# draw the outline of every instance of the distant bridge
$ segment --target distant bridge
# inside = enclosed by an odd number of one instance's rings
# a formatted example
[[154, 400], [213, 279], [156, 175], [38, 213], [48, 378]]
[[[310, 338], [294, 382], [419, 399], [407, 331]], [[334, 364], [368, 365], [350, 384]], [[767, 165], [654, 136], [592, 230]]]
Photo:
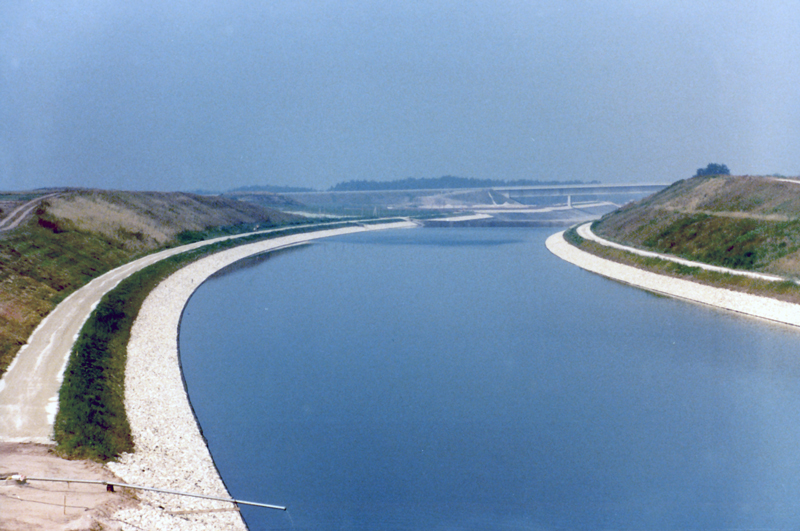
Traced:
[[[332, 191], [320, 192], [297, 192], [280, 194], [291, 198], [308, 207], [359, 208], [383, 208], [387, 207], [410, 208], [469, 208], [478, 205], [495, 205], [507, 202], [517, 202], [524, 205], [536, 204], [549, 205], [560, 203], [571, 205], [578, 197], [595, 196], [614, 196], [631, 195], [631, 201], [654, 193], [668, 186], [667, 184], [636, 183], [632, 184], [566, 184], [527, 186], [508, 186], [464, 188], [399, 190]], [[594, 198], [590, 200], [609, 200], [620, 203], [618, 198]]]
[[669, 186], [668, 184], [635, 184], [587, 184], [565, 185], [519, 186], [495, 187], [490, 189], [511, 199], [517, 198], [539, 196], [561, 196], [584, 195], [631, 194], [649, 194], [657, 192]]

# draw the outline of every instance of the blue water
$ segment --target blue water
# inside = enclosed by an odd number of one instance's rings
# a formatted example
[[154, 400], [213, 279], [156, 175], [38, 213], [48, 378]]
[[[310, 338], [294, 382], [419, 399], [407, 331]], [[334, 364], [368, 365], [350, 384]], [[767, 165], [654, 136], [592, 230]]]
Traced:
[[242, 507], [250, 529], [375, 530], [626, 530], [797, 529], [800, 525], [800, 334], [794, 330], [650, 294], [585, 272], [548, 254], [543, 242], [553, 229], [421, 229], [354, 235], [332, 239], [240, 266], [205, 283], [190, 301], [181, 326], [181, 355], [190, 396], [215, 460], [234, 498], [289, 506], [289, 513]]

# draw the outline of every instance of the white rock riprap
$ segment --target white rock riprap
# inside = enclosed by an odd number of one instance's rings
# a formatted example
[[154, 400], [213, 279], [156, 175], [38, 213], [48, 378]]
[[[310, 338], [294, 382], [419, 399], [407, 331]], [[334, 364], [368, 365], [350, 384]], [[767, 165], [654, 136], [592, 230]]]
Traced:
[[546, 242], [547, 249], [560, 258], [591, 272], [650, 291], [743, 314], [793, 326], [800, 326], [800, 305], [769, 298], [711, 286], [658, 274], [608, 260], [583, 251], [568, 243], [561, 232], [549, 237]]
[[[109, 463], [108, 467], [127, 483], [162, 489], [231, 498], [217, 471], [198, 426], [185, 392], [178, 355], [178, 329], [182, 312], [193, 292], [213, 273], [246, 257], [328, 236], [379, 229], [417, 227], [414, 223], [402, 222], [369, 227], [350, 227], [282, 237], [237, 247], [211, 256], [189, 265], [166, 279], [146, 299], [133, 326], [128, 347], [125, 383], [125, 403], [136, 449], [134, 453], [123, 455], [117, 463]], [[142, 503], [139, 508], [118, 511], [114, 517], [125, 530], [180, 531], [217, 530], [247, 530], [246, 525], [231, 503], [141, 491], [137, 491]]]

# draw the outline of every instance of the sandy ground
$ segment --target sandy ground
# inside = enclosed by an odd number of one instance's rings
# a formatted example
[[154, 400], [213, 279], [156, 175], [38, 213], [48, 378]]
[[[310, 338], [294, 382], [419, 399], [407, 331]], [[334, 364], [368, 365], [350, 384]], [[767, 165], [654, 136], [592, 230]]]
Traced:
[[[102, 529], [120, 529], [113, 515], [124, 507], [133, 507], [138, 503], [132, 494], [119, 489], [112, 493], [107, 491], [104, 485], [33, 481], [22, 483], [12, 480], [0, 481], [0, 529], [7, 531], [25, 531], [34, 530], [49, 531]], [[101, 465], [88, 461], [71, 461], [62, 459], [51, 453], [51, 446], [35, 444], [0, 443], [0, 478], [15, 473], [31, 477], [39, 477], [119, 481], [114, 475]]]

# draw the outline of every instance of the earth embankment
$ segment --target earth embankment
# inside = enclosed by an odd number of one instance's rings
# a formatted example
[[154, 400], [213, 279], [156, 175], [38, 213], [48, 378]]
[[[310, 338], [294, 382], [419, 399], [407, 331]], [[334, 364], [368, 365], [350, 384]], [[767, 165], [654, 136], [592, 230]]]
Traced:
[[231, 234], [300, 221], [301, 218], [256, 205], [224, 198], [178, 193], [161, 193], [63, 189], [31, 200], [29, 194], [15, 194], [22, 199], [9, 212], [18, 214], [4, 218], [10, 222], [0, 234], [0, 377], [44, 317], [67, 297], [94, 279], [116, 268], [154, 252], [218, 235]]

